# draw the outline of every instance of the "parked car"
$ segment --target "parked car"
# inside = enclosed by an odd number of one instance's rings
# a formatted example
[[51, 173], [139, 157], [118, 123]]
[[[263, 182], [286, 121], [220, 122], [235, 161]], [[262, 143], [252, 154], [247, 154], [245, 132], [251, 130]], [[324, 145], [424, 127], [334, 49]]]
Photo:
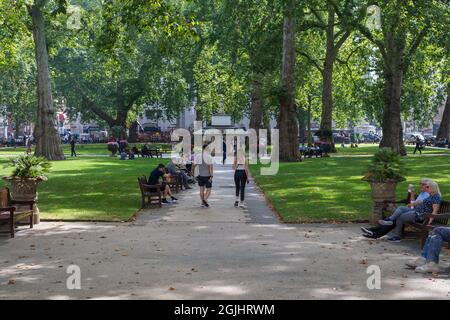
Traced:
[[416, 142], [417, 138], [419, 138], [422, 143], [425, 143], [425, 137], [420, 133], [414, 133], [406, 135], [405, 142], [406, 144], [410, 144], [414, 145]]
[[428, 146], [434, 146], [434, 145], [436, 142], [436, 136], [432, 135], [424, 135], [426, 134], [423, 135], [425, 139], [425, 145]]
[[344, 135], [342, 135], [338, 133], [333, 133], [333, 139], [335, 144], [340, 144], [344, 143], [345, 144], [349, 144], [351, 143], [350, 138]]
[[381, 141], [381, 137], [376, 134], [372, 133], [363, 133], [363, 142], [368, 143], [379, 143]]

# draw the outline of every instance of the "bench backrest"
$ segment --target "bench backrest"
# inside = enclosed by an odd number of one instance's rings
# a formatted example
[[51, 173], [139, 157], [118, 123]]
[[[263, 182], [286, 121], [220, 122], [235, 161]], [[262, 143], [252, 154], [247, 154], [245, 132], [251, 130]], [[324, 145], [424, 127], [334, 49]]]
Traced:
[[10, 206], [10, 192], [8, 188], [4, 187], [5, 188], [0, 188], [0, 207], [4, 208]]
[[[446, 214], [450, 213], [450, 202], [442, 200], [440, 204], [439, 212], [437, 213], [442, 214]], [[436, 224], [444, 225], [448, 225], [449, 218], [435, 218], [433, 223]]]
[[140, 189], [142, 193], [145, 191], [144, 186], [147, 182], [147, 180], [146, 176], [140, 176], [142, 177], [138, 177], [138, 181]]

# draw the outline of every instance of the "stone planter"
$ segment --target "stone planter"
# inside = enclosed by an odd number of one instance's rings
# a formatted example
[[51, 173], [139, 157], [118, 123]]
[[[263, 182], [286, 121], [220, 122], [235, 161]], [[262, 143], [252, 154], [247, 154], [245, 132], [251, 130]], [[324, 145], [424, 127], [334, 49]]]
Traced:
[[373, 207], [372, 216], [371, 214], [370, 223], [373, 225], [377, 226], [379, 220], [383, 219], [383, 210], [386, 206], [385, 201], [396, 202], [396, 187], [399, 181], [392, 180], [384, 182], [379, 182], [367, 181], [370, 183], [372, 191]]
[[[46, 180], [46, 178], [29, 178], [23, 179], [16, 177], [3, 177], [3, 179], [9, 183], [10, 187], [11, 199], [19, 201], [36, 201], [37, 204], [38, 196], [37, 189], [39, 183]], [[34, 224], [40, 223], [39, 210], [36, 204], [34, 207]]]

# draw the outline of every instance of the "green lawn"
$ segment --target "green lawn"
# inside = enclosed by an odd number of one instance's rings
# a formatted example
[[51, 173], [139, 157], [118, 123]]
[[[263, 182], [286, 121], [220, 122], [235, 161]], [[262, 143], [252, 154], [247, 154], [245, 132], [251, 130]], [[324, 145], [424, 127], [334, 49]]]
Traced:
[[[252, 166], [251, 170], [254, 177], [285, 222], [338, 221], [368, 220], [372, 205], [369, 184], [361, 180], [362, 174], [366, 165], [370, 162], [370, 158], [346, 157], [307, 159], [301, 163], [281, 163], [279, 173], [275, 176], [259, 176], [259, 165]], [[431, 157], [410, 157], [405, 159], [408, 171], [408, 180], [400, 184], [397, 189], [398, 198], [405, 198], [407, 186], [410, 182], [416, 185], [422, 177], [428, 177], [434, 179], [439, 183], [444, 199], [450, 199], [450, 157], [444, 156], [435, 156]]]
[[[127, 221], [140, 207], [140, 193], [137, 181], [137, 177], [141, 175], [149, 175], [150, 171], [154, 169], [161, 160], [151, 159], [137, 159], [133, 161], [121, 161], [116, 158], [106, 157], [69, 159], [65, 161], [54, 162], [48, 181], [42, 183], [39, 187], [39, 207], [42, 219], [91, 220], [120, 221]], [[13, 169], [2, 167], [8, 158], [2, 158], [0, 162], [0, 172], [2, 176], [9, 175]], [[2, 181], [2, 185], [6, 184]]]
[[[358, 145], [358, 148], [350, 148], [348, 144], [344, 149], [337, 143], [336, 147], [339, 155], [371, 155], [375, 153], [379, 148], [379, 144], [362, 144]], [[450, 154], [450, 149], [446, 150], [428, 148], [428, 147], [423, 150], [423, 154]], [[416, 146], [407, 145], [407, 151], [409, 155], [413, 155], [412, 154]], [[416, 154], [419, 155], [419, 153]]]
[[[77, 154], [82, 155], [109, 155], [111, 154], [107, 149], [106, 143], [102, 144], [76, 144], [76, 150]], [[24, 154], [27, 148], [23, 147], [18, 147], [14, 148], [12, 147], [10, 148], [0, 148], [0, 155], [4, 154], [7, 155], [15, 155]], [[63, 144], [63, 149], [64, 153], [70, 155], [71, 151], [70, 150], [70, 144]], [[131, 148], [136, 145], [140, 149], [143, 144], [138, 143], [136, 144], [130, 144], [129, 147]], [[160, 147], [164, 144], [152, 144], [150, 146]]]

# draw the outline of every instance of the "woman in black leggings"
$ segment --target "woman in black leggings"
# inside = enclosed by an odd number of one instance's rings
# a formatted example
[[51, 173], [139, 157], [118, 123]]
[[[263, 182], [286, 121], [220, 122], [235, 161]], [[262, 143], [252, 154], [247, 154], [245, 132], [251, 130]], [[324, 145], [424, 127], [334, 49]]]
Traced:
[[245, 197], [245, 189], [246, 183], [249, 183], [248, 176], [249, 178], [248, 166], [248, 162], [245, 156], [245, 152], [241, 152], [235, 157], [233, 167], [235, 171], [234, 177], [236, 190], [236, 199], [234, 204], [236, 208], [238, 205], [243, 208], [245, 207], [244, 201]]

